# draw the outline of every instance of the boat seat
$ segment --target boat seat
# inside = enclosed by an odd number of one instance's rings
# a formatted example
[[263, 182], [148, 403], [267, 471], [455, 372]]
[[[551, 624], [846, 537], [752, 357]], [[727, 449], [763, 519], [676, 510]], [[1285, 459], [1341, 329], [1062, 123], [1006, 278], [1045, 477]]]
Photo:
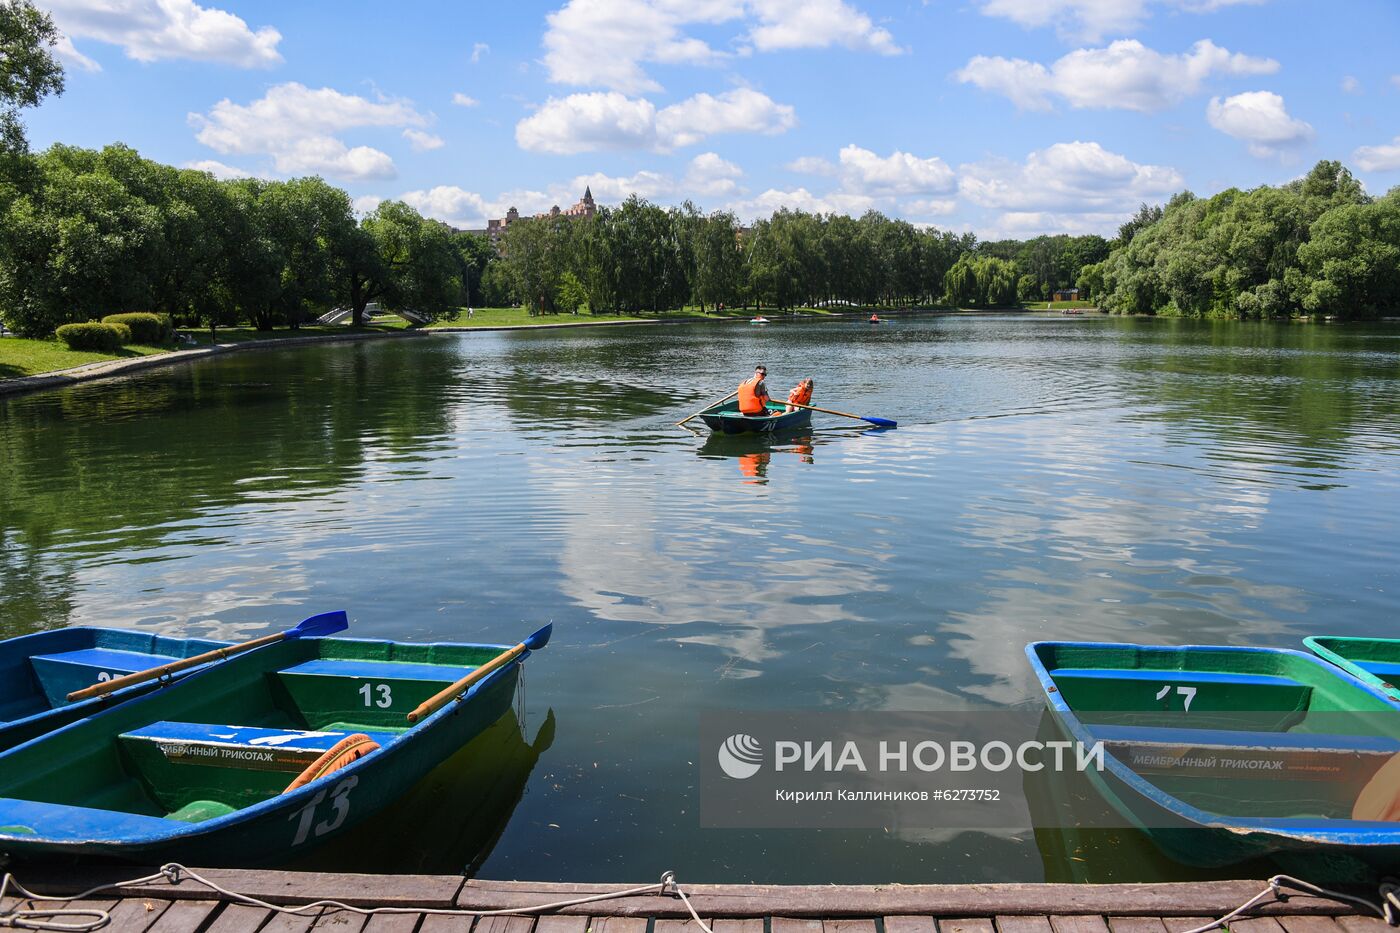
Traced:
[[[151, 799], [163, 807], [171, 819], [196, 822], [221, 814], [226, 808], [239, 809], [281, 794], [292, 779], [350, 732], [322, 730], [315, 731], [162, 721], [119, 735], [118, 744], [127, 770], [140, 779]], [[396, 733], [370, 732], [366, 733], [383, 748], [397, 737]]]
[[31, 657], [31, 666], [50, 705], [55, 708], [66, 704], [68, 694], [101, 681], [171, 663], [178, 659], [168, 656], [96, 647]]
[[1376, 661], [1355, 661], [1357, 666], [1383, 680], [1394, 682], [1400, 679], [1400, 663]]
[[354, 723], [373, 728], [400, 730], [407, 727], [406, 714], [422, 702], [472, 671], [473, 666], [349, 659], [314, 659], [285, 669], [274, 674], [292, 705], [309, 726], [325, 729], [329, 723]]
[[163, 836], [169, 833], [169, 823], [161, 817], [53, 803], [0, 797], [0, 831], [12, 835], [36, 836], [49, 841], [81, 843], [96, 839], [114, 839], [131, 840]]
[[[257, 727], [162, 721], [119, 735], [119, 741], [129, 758], [140, 766], [152, 759], [161, 759], [172, 764], [298, 772], [347, 735], [344, 731], [289, 730]], [[381, 746], [387, 745], [397, 737], [394, 733], [376, 732], [367, 734]]]
[[1281, 729], [1293, 724], [1292, 719], [1310, 706], [1313, 687], [1286, 677], [1264, 674], [1211, 671], [1129, 669], [1123, 670], [1062, 668], [1049, 673], [1069, 706], [1079, 712], [1158, 712], [1185, 713], [1216, 721], [1237, 717], [1255, 726], [1264, 724], [1264, 720], [1256, 718], [1264, 713], [1285, 714], [1267, 727]]

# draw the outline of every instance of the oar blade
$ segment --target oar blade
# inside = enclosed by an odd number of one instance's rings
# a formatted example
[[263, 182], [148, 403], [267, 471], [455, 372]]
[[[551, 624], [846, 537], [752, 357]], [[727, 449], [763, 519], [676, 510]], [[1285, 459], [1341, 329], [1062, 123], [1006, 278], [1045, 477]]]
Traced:
[[309, 617], [285, 633], [285, 638], [291, 640], [300, 638], [321, 637], [328, 636], [346, 630], [349, 624], [347, 613], [343, 611], [332, 611]]
[[897, 421], [893, 420], [876, 417], [864, 417], [862, 420], [882, 428], [897, 428]]
[[523, 643], [529, 650], [536, 651], [545, 647], [549, 641], [552, 634], [552, 623], [549, 623], [531, 635], [527, 637]]

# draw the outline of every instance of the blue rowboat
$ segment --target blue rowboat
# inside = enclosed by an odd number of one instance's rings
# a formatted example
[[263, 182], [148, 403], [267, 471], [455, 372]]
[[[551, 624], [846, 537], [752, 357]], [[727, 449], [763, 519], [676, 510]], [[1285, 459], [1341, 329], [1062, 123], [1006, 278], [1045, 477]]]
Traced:
[[1313, 653], [1337, 666], [1358, 679], [1400, 702], [1400, 639], [1313, 636], [1304, 639], [1304, 643]]
[[1069, 737], [1090, 747], [1102, 742], [1104, 768], [1087, 772], [1092, 783], [1128, 825], [1141, 829], [1165, 854], [1184, 864], [1222, 867], [1259, 856], [1323, 858], [1374, 869], [1400, 864], [1400, 706], [1384, 693], [1303, 652], [1259, 648], [1142, 646], [1125, 644], [1037, 642], [1025, 649], [1054, 716]]
[[771, 434], [784, 433], [809, 428], [811, 424], [811, 411], [807, 409], [798, 409], [792, 412], [785, 412], [786, 405], [770, 402], [766, 407], [771, 414], [767, 416], [747, 416], [740, 413], [737, 401], [729, 401], [707, 408], [699, 414], [702, 419], [713, 431], [725, 434]]
[[173, 638], [127, 630], [90, 627], [70, 627], [20, 636], [0, 642], [0, 751], [85, 717], [104, 707], [157, 688], [157, 681], [127, 688], [108, 696], [68, 704], [67, 693], [120, 676], [143, 671], [226, 646], [227, 642]]
[[[521, 646], [410, 643], [305, 637], [269, 645], [201, 668], [175, 683], [0, 753], [0, 856], [16, 859], [94, 857], [153, 865], [172, 860], [211, 865], [281, 864], [297, 858], [394, 802], [427, 773], [509, 711], [522, 660], [549, 637], [546, 629]], [[476, 670], [482, 679], [456, 693], [463, 676]]]

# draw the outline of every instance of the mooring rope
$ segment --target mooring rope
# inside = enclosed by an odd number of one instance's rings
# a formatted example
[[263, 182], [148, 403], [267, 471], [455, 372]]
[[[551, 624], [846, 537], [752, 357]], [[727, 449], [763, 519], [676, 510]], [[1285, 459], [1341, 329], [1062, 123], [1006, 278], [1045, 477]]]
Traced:
[[[178, 863], [168, 863], [155, 873], [134, 879], [105, 884], [71, 896], [49, 896], [33, 894], [7, 872], [0, 881], [0, 900], [14, 896], [25, 902], [69, 902], [87, 899], [103, 892], [150, 884], [163, 880], [176, 887], [188, 879], [234, 902], [284, 914], [298, 915], [317, 910], [338, 910], [365, 916], [385, 914], [422, 914], [473, 917], [529, 915], [613, 899], [651, 894], [678, 896], [702, 933], [714, 933], [702, 920], [671, 870], [665, 872], [657, 883], [583, 897], [524, 907], [487, 910], [456, 908], [394, 907], [362, 908], [328, 898], [293, 907], [280, 905], [233, 891]], [[1286, 875], [1274, 875], [1261, 892], [1224, 916], [1182, 933], [1206, 933], [1235, 920], [1272, 898], [1272, 902], [1286, 902], [1290, 891], [1350, 904], [1378, 916], [1392, 926], [1400, 926], [1400, 887], [1390, 881], [1380, 886], [1381, 903], [1321, 887]], [[18, 905], [0, 911], [0, 927], [66, 933], [91, 933], [107, 926], [112, 921], [108, 911], [94, 908], [37, 908]], [[78, 922], [64, 922], [67, 917]]]

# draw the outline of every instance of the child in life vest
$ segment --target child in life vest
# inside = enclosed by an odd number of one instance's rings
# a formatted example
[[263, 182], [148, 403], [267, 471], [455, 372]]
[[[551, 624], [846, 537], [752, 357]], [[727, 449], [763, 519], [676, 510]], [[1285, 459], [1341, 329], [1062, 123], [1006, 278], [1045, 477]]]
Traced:
[[786, 413], [798, 410], [796, 406], [810, 404], [814, 388], [814, 381], [810, 378], [804, 378], [789, 393], [787, 399], [789, 403], [786, 408]]

